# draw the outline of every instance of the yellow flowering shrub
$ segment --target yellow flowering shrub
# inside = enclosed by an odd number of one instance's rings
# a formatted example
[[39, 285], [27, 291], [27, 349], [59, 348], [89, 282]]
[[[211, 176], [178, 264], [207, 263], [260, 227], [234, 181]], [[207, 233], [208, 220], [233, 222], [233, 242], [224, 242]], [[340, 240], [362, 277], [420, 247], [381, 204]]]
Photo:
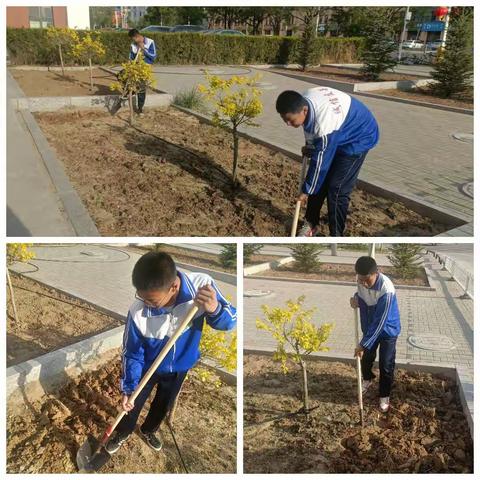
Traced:
[[99, 39], [98, 34], [88, 32], [82, 39], [73, 46], [72, 51], [72, 56], [81, 63], [88, 63], [90, 72], [90, 89], [93, 90], [93, 77], [92, 62], [93, 60], [100, 61], [105, 55], [106, 51], [104, 46]]
[[280, 362], [283, 373], [289, 373], [288, 362], [290, 361], [296, 364], [302, 369], [303, 377], [304, 410], [308, 413], [308, 397], [307, 370], [304, 356], [317, 352], [330, 350], [325, 345], [333, 328], [333, 324], [327, 323], [318, 326], [311, 322], [315, 309], [306, 310], [302, 308], [305, 298], [301, 296], [295, 301], [289, 299], [286, 303], [286, 308], [262, 306], [262, 310], [265, 318], [256, 320], [257, 329], [269, 332], [278, 344], [273, 356], [274, 360]]
[[8, 243], [6, 249], [7, 261], [7, 265], [10, 265], [16, 262], [27, 262], [31, 259], [35, 258], [35, 253], [28, 249], [34, 244], [28, 243]]
[[67, 28], [58, 28], [51, 26], [46, 29], [47, 39], [49, 43], [57, 47], [59, 54], [59, 58], [62, 69], [62, 74], [65, 75], [64, 66], [64, 60], [63, 55], [71, 52], [75, 45], [79, 42], [79, 38], [77, 33], [75, 30]]
[[260, 77], [233, 76], [226, 79], [208, 73], [204, 74], [208, 85], [199, 85], [198, 89], [204, 96], [207, 100], [213, 104], [212, 120], [215, 125], [232, 130], [233, 138], [233, 163], [232, 180], [235, 185], [236, 179], [238, 160], [238, 129], [241, 125], [252, 126], [259, 126], [253, 120], [261, 114], [263, 110], [263, 105], [260, 99], [262, 93], [260, 89], [256, 87]]

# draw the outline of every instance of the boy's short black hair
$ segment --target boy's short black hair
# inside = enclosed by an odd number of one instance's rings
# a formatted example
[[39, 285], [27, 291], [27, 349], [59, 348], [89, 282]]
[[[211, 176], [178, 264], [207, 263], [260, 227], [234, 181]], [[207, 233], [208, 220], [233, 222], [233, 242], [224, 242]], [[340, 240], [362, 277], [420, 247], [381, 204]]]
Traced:
[[135, 288], [139, 291], [147, 291], [153, 289], [165, 289], [170, 287], [176, 279], [177, 271], [175, 263], [171, 256], [164, 252], [154, 252], [152, 251], [145, 254], [138, 260], [133, 269], [132, 276], [132, 282]]
[[299, 93], [291, 90], [287, 90], [282, 92], [278, 97], [276, 103], [276, 110], [279, 114], [283, 115], [289, 113], [297, 113], [301, 111], [303, 107], [308, 106], [306, 99]]
[[128, 31], [128, 35], [131, 39], [132, 38], [135, 36], [140, 34], [139, 30], [134, 28]]
[[378, 268], [375, 259], [369, 256], [363, 256], [358, 258], [355, 265], [355, 272], [359, 275], [365, 276], [373, 274], [377, 272]]

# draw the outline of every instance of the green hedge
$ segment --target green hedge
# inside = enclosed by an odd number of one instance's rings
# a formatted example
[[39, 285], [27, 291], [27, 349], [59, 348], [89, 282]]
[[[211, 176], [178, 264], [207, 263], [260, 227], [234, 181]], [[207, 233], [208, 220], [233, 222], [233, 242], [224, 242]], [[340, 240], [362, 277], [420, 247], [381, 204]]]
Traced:
[[[187, 33], [150, 33], [149, 37], [155, 39], [157, 50], [157, 63], [162, 64], [279, 64], [298, 63], [300, 39], [293, 37], [208, 35]], [[46, 31], [41, 29], [17, 29], [7, 28], [7, 43], [11, 64], [22, 65], [34, 64], [47, 65], [59, 64], [57, 50], [48, 46]], [[314, 63], [352, 63], [357, 61], [364, 40], [360, 38], [325, 38], [319, 37], [316, 42]], [[104, 64], [117, 64], [127, 60], [130, 42], [126, 32], [102, 31], [100, 35], [107, 52]], [[66, 54], [66, 63], [73, 62]], [[85, 32], [79, 32], [80, 36]]]

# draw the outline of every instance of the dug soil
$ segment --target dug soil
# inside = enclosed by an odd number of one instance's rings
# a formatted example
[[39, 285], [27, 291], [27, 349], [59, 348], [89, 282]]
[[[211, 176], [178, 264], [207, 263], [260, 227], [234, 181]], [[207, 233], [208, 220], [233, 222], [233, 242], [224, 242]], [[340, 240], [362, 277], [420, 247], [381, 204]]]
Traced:
[[435, 104], [440, 105], [455, 107], [473, 110], [473, 95], [467, 95], [460, 98], [444, 98], [433, 95], [428, 89], [417, 88], [409, 91], [403, 91], [394, 89], [376, 90], [370, 93], [383, 95], [410, 100]]
[[[217, 255], [206, 252], [179, 247], [167, 244], [158, 244], [159, 250], [170, 254], [176, 262], [182, 263], [182, 262], [193, 265], [217, 270], [232, 274], [236, 273], [236, 268], [231, 268], [223, 266], [219, 259], [219, 255]], [[152, 248], [148, 246], [143, 247], [132, 247], [133, 250], [142, 254], [146, 251], [150, 251]]]
[[[104, 111], [92, 110], [38, 113], [36, 117], [48, 140], [65, 166], [69, 178], [82, 199], [101, 234], [107, 236], [288, 236], [296, 202], [300, 164], [283, 155], [244, 139], [240, 140], [239, 187], [233, 188], [231, 181], [232, 154], [230, 133], [209, 125], [172, 107], [165, 110], [148, 109], [144, 118], [137, 120], [135, 128], [128, 126], [125, 110], [113, 117]], [[357, 190], [353, 191], [346, 236], [433, 236], [449, 228], [412, 211], [401, 204]], [[322, 234], [328, 235], [325, 216], [322, 221]]]
[[[310, 68], [305, 72], [299, 69], [288, 69], [282, 68], [272, 69], [273, 72], [282, 73], [294, 72], [303, 75], [336, 80], [349, 83], [359, 83], [368, 82], [358, 70], [354, 69], [348, 69], [326, 66], [321, 66], [323, 67]], [[419, 76], [413, 75], [389, 72], [385, 72], [380, 75], [380, 79], [377, 81], [391, 81], [412, 80], [416, 80], [424, 78]]]
[[301, 376], [295, 365], [286, 376], [281, 371], [280, 366], [268, 357], [244, 355], [244, 472], [249, 473], [457, 473], [473, 473], [473, 448], [468, 425], [463, 413], [454, 381], [446, 377], [426, 373], [397, 370], [389, 414], [378, 413], [377, 383], [364, 399], [366, 426], [362, 429], [359, 424], [355, 369], [353, 365], [312, 360], [308, 362], [309, 386], [312, 410], [307, 418], [303, 413], [286, 417], [285, 414], [298, 411], [301, 407]]
[[7, 288], [7, 366], [11, 366], [65, 346], [72, 344], [90, 336], [113, 328], [122, 325], [121, 321], [99, 311], [87, 304], [23, 276], [11, 273], [12, 280], [18, 316], [16, 321], [14, 317], [9, 288]]
[[93, 90], [90, 90], [90, 75], [89, 70], [70, 71], [66, 69], [64, 78], [61, 71], [32, 70], [12, 69], [9, 70], [27, 97], [64, 96], [110, 95], [115, 94], [109, 87], [117, 78], [113, 75], [103, 70], [93, 68]]
[[[16, 407], [9, 406], [7, 413], [7, 473], [77, 473], [76, 453], [89, 434], [99, 439], [107, 425], [117, 414], [120, 398], [118, 385], [120, 372], [120, 363], [110, 362], [107, 366], [87, 373], [67, 384], [56, 393], [45, 397], [40, 401]], [[234, 387], [224, 386], [217, 388], [208, 386], [198, 380], [191, 374], [184, 385], [180, 395], [174, 423], [175, 435], [186, 464], [191, 473], [236, 473], [236, 395]], [[135, 433], [130, 436], [126, 444], [101, 468], [100, 473], [183, 473], [182, 466], [167, 426], [162, 426], [160, 431], [164, 444], [162, 451], [156, 453]]]
[[[323, 263], [318, 267], [317, 271], [307, 273], [299, 271], [294, 262], [292, 262], [275, 268], [257, 273], [256, 276], [279, 278], [289, 278], [315, 280], [342, 281], [355, 282], [355, 277], [353, 265]], [[378, 269], [390, 278], [394, 284], [400, 285], [423, 286], [429, 286], [428, 278], [423, 268], [418, 268], [415, 277], [411, 278], [404, 278], [395, 271], [393, 267], [383, 266]]]

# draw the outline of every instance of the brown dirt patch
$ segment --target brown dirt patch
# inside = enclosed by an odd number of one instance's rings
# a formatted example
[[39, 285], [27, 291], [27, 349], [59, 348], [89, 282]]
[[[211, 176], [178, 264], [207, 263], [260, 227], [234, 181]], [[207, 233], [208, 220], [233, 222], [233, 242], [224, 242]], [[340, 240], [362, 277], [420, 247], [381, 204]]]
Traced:
[[[236, 273], [236, 268], [228, 268], [223, 266], [219, 260], [219, 256], [205, 252], [174, 246], [167, 244], [159, 244], [161, 251], [168, 253], [173, 257], [175, 261], [182, 263], [182, 262], [198, 266], [200, 266], [234, 274]], [[152, 249], [149, 247], [135, 247], [132, 249], [139, 252], [142, 254]]]
[[[336, 80], [349, 83], [361, 83], [368, 82], [357, 69], [347, 69], [325, 66], [309, 69], [305, 72], [299, 69], [288, 69], [282, 68], [272, 69], [273, 72], [277, 71], [281, 73], [292, 71], [296, 74]], [[380, 81], [418, 80], [424, 78], [420, 76], [406, 74], [385, 72], [380, 75]]]
[[375, 90], [372, 93], [394, 97], [440, 105], [450, 106], [472, 110], [473, 108], [473, 96], [462, 97], [461, 99], [451, 98], [444, 98], [436, 96], [427, 89], [420, 88], [408, 91], [402, 91], [394, 89]]
[[454, 381], [446, 377], [418, 372], [397, 371], [390, 412], [386, 415], [378, 414], [376, 392], [372, 392], [365, 400], [366, 420], [371, 424], [362, 430], [359, 424], [355, 370], [353, 366], [337, 362], [310, 361], [308, 365], [311, 407], [316, 407], [307, 418], [302, 414], [262, 424], [275, 417], [300, 410], [301, 404], [301, 375], [294, 366], [287, 376], [282, 374], [279, 365], [269, 358], [246, 354], [244, 358], [244, 468], [246, 473], [470, 473], [473, 468], [473, 447], [468, 426], [461, 407]]
[[[260, 272], [255, 275], [260, 276], [282, 278], [289, 278], [315, 280], [344, 281], [355, 282], [354, 265], [322, 263], [316, 272], [305, 273], [297, 270], [294, 262], [266, 271]], [[418, 286], [429, 286], [428, 279], [424, 269], [418, 267], [416, 276], [413, 278], [404, 278], [398, 275], [392, 267], [384, 266], [378, 269], [384, 273], [396, 284]]]
[[89, 70], [71, 71], [66, 70], [64, 78], [61, 71], [44, 71], [12, 69], [9, 70], [27, 97], [64, 96], [112, 95], [114, 93], [109, 87], [111, 83], [115, 81], [115, 76], [103, 70], [95, 68], [93, 71], [93, 78], [94, 88], [92, 92], [90, 89], [90, 81]]
[[87, 304], [21, 275], [11, 274], [18, 315], [18, 323], [14, 318], [9, 289], [7, 287], [7, 366], [14, 365], [81, 340], [95, 334], [120, 326], [123, 322], [100, 312]]
[[[23, 408], [9, 407], [7, 414], [7, 473], [70, 473], [77, 472], [75, 456], [79, 447], [86, 439], [89, 433], [100, 439], [107, 425], [116, 415], [120, 399], [118, 389], [120, 365], [113, 361], [98, 370], [86, 373], [67, 384], [57, 392]], [[180, 395], [175, 417], [176, 438], [189, 469], [192, 473], [236, 473], [236, 395], [234, 387], [224, 386], [218, 389], [206, 386], [191, 374], [184, 386]], [[165, 448], [160, 452], [155, 452], [144, 443], [136, 433], [129, 438], [126, 445], [118, 451], [102, 469], [99, 473], [183, 473], [182, 467], [169, 432], [166, 426], [160, 428]], [[145, 415], [146, 407], [141, 415]]]
[[[153, 235], [159, 236], [288, 236], [294, 210], [300, 171], [300, 165], [285, 156], [264, 147], [242, 139], [240, 145], [239, 187], [234, 189], [230, 182], [231, 160], [231, 135], [223, 130], [200, 122], [194, 117], [172, 108], [165, 110], [150, 110], [138, 124], [144, 133], [127, 125], [125, 111], [114, 117], [104, 112], [88, 110], [69, 112], [41, 113], [35, 115], [43, 131], [65, 165], [67, 173], [102, 235], [111, 236]], [[347, 236], [432, 236], [446, 230], [447, 226], [435, 223], [400, 204], [357, 190], [353, 192], [347, 230]], [[326, 235], [327, 229], [325, 224], [322, 233]]]

